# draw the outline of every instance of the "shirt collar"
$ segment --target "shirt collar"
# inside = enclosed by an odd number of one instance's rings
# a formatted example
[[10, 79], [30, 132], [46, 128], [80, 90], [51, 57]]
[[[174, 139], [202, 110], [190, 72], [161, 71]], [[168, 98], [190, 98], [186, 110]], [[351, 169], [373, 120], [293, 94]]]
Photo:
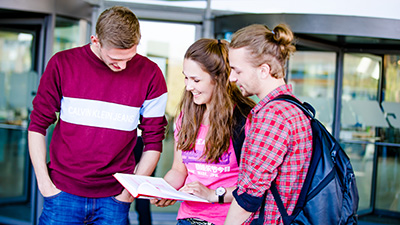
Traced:
[[285, 94], [293, 95], [292, 94], [292, 85], [286, 84], [285, 84], [278, 87], [272, 91], [263, 99], [252, 109], [252, 113], [256, 113], [262, 109], [269, 101], [275, 98], [280, 95]]

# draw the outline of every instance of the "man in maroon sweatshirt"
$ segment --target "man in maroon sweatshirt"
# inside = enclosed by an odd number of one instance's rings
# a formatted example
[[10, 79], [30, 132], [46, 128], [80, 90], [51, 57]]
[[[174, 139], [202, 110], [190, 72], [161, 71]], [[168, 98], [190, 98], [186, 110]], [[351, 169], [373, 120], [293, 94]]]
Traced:
[[[126, 7], [113, 7], [106, 10], [99, 16], [96, 26], [96, 35], [91, 36], [91, 44], [59, 52], [51, 58], [41, 79], [37, 94], [34, 100], [28, 135], [30, 156], [35, 170], [39, 189], [45, 199], [42, 214], [39, 220], [39, 224], [129, 224], [128, 213], [133, 198], [117, 181], [112, 175], [118, 172], [151, 175], [159, 159], [166, 125], [165, 112], [167, 97], [167, 88], [163, 74], [156, 64], [147, 58], [136, 53], [140, 37], [139, 22], [135, 15]], [[133, 150], [137, 140], [137, 129], [141, 129], [144, 146], [143, 153], [139, 164], [135, 165]], [[56, 122], [50, 145], [50, 160], [47, 164], [45, 138], [47, 127]]]

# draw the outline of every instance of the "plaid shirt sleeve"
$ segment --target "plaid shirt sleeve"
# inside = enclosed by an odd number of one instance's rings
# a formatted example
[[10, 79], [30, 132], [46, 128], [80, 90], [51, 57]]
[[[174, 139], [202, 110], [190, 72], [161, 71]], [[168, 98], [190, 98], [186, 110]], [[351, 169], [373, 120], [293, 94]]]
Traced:
[[[277, 169], [282, 163], [286, 154], [289, 136], [289, 127], [287, 123], [281, 115], [274, 113], [261, 113], [252, 117], [251, 127], [243, 147], [243, 152], [246, 157], [242, 158], [241, 167], [239, 178], [238, 190], [237, 194], [239, 195], [245, 192], [250, 195], [256, 197], [262, 197], [265, 191], [269, 189], [271, 183], [277, 175]], [[274, 107], [274, 103], [269, 107]]]

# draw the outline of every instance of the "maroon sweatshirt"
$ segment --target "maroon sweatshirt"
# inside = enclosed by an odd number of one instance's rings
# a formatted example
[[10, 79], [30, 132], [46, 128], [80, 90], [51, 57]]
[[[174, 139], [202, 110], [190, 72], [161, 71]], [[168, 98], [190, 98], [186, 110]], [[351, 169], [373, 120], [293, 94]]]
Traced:
[[135, 165], [133, 150], [137, 139], [137, 128], [141, 129], [144, 145], [144, 151], [151, 150], [162, 151], [162, 143], [167, 122], [165, 118], [165, 110], [167, 98], [167, 88], [163, 74], [156, 64], [147, 58], [137, 54], [128, 62], [125, 70], [118, 72], [112, 72], [91, 50], [89, 44], [84, 46], [60, 52], [54, 55], [49, 62], [41, 79], [37, 94], [34, 100], [29, 130], [45, 135], [48, 127], [57, 120], [56, 112], [59, 112], [59, 119], [54, 130], [50, 146], [50, 157], [49, 170], [50, 176], [56, 187], [63, 191], [76, 195], [86, 197], [105, 197], [119, 194], [123, 188], [112, 175], [117, 172], [126, 173], [133, 173]]

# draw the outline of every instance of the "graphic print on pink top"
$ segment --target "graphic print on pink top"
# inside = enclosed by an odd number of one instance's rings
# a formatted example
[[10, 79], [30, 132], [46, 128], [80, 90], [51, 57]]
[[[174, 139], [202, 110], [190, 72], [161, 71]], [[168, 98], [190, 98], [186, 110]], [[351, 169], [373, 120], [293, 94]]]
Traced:
[[[239, 170], [234, 149], [232, 144], [232, 140], [230, 140], [230, 145], [228, 151], [220, 158], [220, 162], [216, 163], [207, 163], [202, 156], [205, 149], [205, 140], [209, 127], [205, 125], [201, 125], [199, 131], [194, 151], [182, 151], [182, 159], [187, 169], [188, 173], [185, 184], [198, 181], [207, 187], [214, 190], [218, 187], [222, 186], [226, 188], [227, 187], [236, 186], [238, 177]], [[230, 206], [230, 203], [226, 203], [222, 204], [214, 203], [186, 202], [182, 202], [178, 214], [177, 219], [192, 218], [197, 218], [208, 221], [217, 225], [223, 224]], [[175, 131], [175, 140], [177, 141], [178, 128]]]

